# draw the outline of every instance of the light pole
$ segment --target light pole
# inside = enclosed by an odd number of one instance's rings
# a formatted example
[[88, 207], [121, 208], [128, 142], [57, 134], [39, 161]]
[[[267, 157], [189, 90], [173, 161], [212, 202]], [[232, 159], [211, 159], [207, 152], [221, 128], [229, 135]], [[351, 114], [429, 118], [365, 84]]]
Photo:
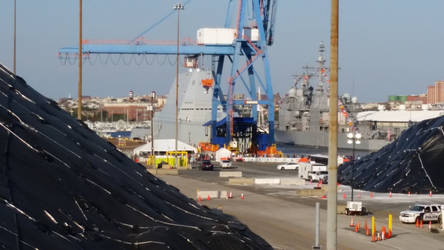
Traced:
[[179, 46], [180, 40], [179, 36], [180, 30], [180, 21], [179, 23], [180, 17], [180, 10], [184, 10], [184, 5], [180, 3], [176, 3], [173, 10], [177, 10], [177, 40], [176, 61], [176, 100], [175, 127], [175, 166], [177, 169], [178, 165], [177, 153], [178, 151], [178, 100], [179, 80]]
[[354, 176], [355, 158], [355, 145], [361, 143], [360, 140], [362, 136], [360, 133], [354, 130], [353, 131], [353, 132], [348, 133], [347, 136], [348, 140], [347, 141], [348, 144], [352, 144], [352, 163], [351, 190], [351, 201], [355, 200], [354, 199], [354, 187], [353, 189], [354, 183]]
[[156, 92], [154, 91], [152, 91], [151, 100], [151, 151], [152, 165], [154, 169], [156, 165], [155, 163], [154, 146], [154, 133], [153, 135], [154, 127], [153, 129], [154, 121], [153, 123], [155, 110], [154, 107], [154, 101], [156, 97]]

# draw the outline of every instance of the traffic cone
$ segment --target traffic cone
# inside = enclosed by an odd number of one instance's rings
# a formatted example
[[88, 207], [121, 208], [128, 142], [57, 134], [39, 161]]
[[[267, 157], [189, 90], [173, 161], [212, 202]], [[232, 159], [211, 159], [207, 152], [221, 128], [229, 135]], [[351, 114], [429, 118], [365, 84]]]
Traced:
[[381, 236], [382, 240], [385, 240], [386, 230], [385, 226], [382, 226], [381, 231]]
[[359, 220], [357, 224], [358, 230], [360, 229], [360, 222]]
[[210, 195], [208, 195], [207, 198], [208, 201], [211, 200]]
[[380, 241], [381, 239], [380, 233], [378, 231], [377, 236], [377, 241]]
[[373, 198], [373, 194], [374, 193], [370, 192], [370, 198]]
[[430, 233], [432, 229], [432, 223], [433, 222], [429, 221], [429, 226], [428, 227]]
[[352, 216], [351, 219], [349, 226], [351, 227], [354, 227], [354, 220]]
[[420, 227], [422, 230], [423, 226], [423, 220], [420, 220]]
[[245, 198], [243, 193], [241, 193], [241, 199], [244, 200], [244, 198]]
[[355, 232], [358, 232], [359, 228], [357, 223], [355, 226], [355, 230], [354, 228]]
[[432, 197], [432, 190], [429, 191], [429, 196]]
[[372, 232], [372, 238], [371, 242], [376, 242], [375, 235], [376, 234]]
[[392, 198], [392, 192], [390, 190], [389, 197], [390, 198]]
[[201, 202], [202, 200], [201, 196], [198, 196], [198, 202]]
[[419, 219], [416, 219], [416, 227], [419, 228]]
[[368, 226], [366, 224], [365, 227], [365, 232], [368, 237], [370, 235]]

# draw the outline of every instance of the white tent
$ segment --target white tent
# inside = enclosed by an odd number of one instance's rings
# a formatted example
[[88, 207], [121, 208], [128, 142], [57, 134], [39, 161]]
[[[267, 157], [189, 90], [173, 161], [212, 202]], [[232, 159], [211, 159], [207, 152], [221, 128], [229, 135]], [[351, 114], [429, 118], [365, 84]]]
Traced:
[[[155, 139], [154, 142], [154, 148], [155, 154], [160, 154], [171, 151], [175, 151], [175, 139]], [[183, 142], [178, 140], [178, 145], [177, 150], [180, 151], [194, 152], [195, 154], [197, 151], [197, 149]], [[148, 143], [140, 146], [134, 149], [133, 153], [134, 155], [138, 155], [142, 152], [151, 153], [151, 142]]]
[[227, 150], [229, 149], [223, 148], [219, 148], [221, 149], [217, 150], [215, 155], [216, 161], [221, 161], [221, 159], [227, 159], [231, 158], [231, 151]]

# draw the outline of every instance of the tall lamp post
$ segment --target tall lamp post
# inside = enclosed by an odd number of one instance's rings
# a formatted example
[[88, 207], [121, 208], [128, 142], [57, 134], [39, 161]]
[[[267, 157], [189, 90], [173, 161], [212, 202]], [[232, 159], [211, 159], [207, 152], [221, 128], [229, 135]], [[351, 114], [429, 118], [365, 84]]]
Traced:
[[355, 159], [355, 145], [361, 143], [360, 138], [361, 140], [362, 135], [358, 132], [354, 130], [353, 131], [353, 132], [348, 133], [347, 136], [348, 140], [347, 141], [348, 144], [352, 144], [352, 167], [351, 186], [351, 201], [355, 200], [354, 199], [354, 187], [353, 189], [354, 183], [354, 177]]
[[154, 145], [154, 132], [153, 134], [154, 128], [154, 124], [153, 119], [154, 121], [154, 115], [155, 111], [154, 104], [156, 96], [156, 92], [154, 91], [152, 91], [151, 96], [151, 133], [151, 151], [152, 165], [154, 169], [156, 165], [155, 162]]
[[177, 40], [176, 61], [176, 100], [175, 127], [175, 166], [177, 169], [178, 165], [177, 153], [178, 151], [178, 100], [179, 80], [179, 46], [180, 40], [179, 36], [180, 30], [180, 21], [179, 23], [180, 17], [180, 11], [184, 9], [184, 5], [180, 3], [176, 3], [173, 10], [177, 10]]

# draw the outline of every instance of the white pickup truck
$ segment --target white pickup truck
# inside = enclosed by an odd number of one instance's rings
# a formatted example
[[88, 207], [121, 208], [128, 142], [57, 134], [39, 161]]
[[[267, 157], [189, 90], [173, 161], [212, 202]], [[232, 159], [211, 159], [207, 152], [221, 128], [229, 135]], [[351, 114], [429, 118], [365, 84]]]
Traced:
[[299, 162], [299, 177], [306, 180], [318, 181], [322, 181], [321, 180], [325, 183], [327, 182], [328, 175], [327, 166], [323, 164], [319, 163], [305, 162]]
[[415, 204], [414, 206], [410, 206], [409, 209], [400, 212], [399, 220], [404, 223], [414, 223], [418, 220], [421, 220], [425, 222], [430, 222], [428, 221], [436, 222], [440, 222], [441, 220], [441, 215], [442, 205], [436, 204], [432, 204], [428, 205], [424, 204]]

